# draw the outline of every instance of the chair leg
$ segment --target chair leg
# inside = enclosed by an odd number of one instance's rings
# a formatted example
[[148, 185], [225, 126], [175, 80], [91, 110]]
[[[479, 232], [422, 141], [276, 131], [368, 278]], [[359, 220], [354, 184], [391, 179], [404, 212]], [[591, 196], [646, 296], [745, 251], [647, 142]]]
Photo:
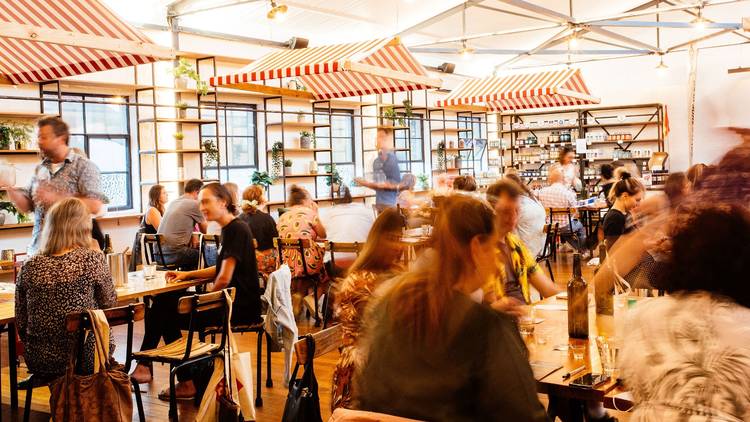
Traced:
[[258, 332], [257, 342], [256, 365], [256, 392], [255, 407], [263, 407], [263, 401], [261, 395], [261, 391], [262, 387], [261, 383], [262, 375], [262, 358], [261, 360], [263, 335], [264, 331]]
[[33, 378], [29, 380], [29, 385], [26, 391], [25, 405], [24, 410], [23, 422], [29, 422], [30, 418], [31, 405], [32, 401], [33, 383]]
[[319, 314], [318, 309], [318, 283], [317, 281], [313, 283], [314, 299], [314, 313], [315, 327], [320, 327], [321, 323]]
[[545, 261], [550, 277], [550, 278], [553, 283], [555, 282], [554, 277], [553, 270], [552, 272], [551, 264], [549, 259], [548, 257]]
[[138, 382], [132, 383], [134, 390], [137, 409], [138, 410], [139, 422], [145, 422], [145, 415], [142, 400], [140, 388]]
[[271, 372], [271, 351], [272, 347], [271, 342], [271, 337], [264, 331], [263, 333], [266, 337], [266, 355], [267, 367], [266, 388], [272, 388], [273, 384]]
[[176, 396], [176, 387], [175, 383], [176, 373], [176, 369], [170, 364], [169, 386], [170, 390], [169, 411], [168, 415], [170, 420], [173, 421], [178, 422], [178, 416]]

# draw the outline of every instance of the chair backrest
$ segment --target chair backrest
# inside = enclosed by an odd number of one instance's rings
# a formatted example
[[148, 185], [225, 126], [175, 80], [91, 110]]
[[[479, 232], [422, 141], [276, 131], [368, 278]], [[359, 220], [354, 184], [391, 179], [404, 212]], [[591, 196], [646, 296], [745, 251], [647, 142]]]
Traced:
[[[135, 322], [143, 320], [145, 316], [145, 303], [134, 303], [126, 306], [111, 308], [103, 310], [106, 318], [110, 327], [123, 325], [127, 325], [126, 352], [125, 372], [129, 371], [132, 360], [132, 351], [133, 327]], [[80, 351], [84, 350], [85, 336], [86, 331], [92, 329], [92, 325], [89, 316], [88, 311], [69, 313], [66, 317], [65, 325], [67, 333], [79, 333], [78, 342]]]
[[13, 266], [14, 280], [14, 284], [17, 280], [18, 274], [23, 265], [28, 258], [27, 253], [14, 253], [13, 258]]
[[405, 418], [386, 414], [367, 411], [357, 410], [342, 408], [337, 408], [332, 414], [328, 422], [423, 422], [418, 420]]
[[548, 208], [548, 214], [550, 217], [550, 222], [555, 222], [554, 217], [566, 217], [568, 222], [568, 227], [572, 227], [572, 217], [575, 212], [575, 208]]
[[308, 359], [312, 359], [337, 349], [342, 345], [342, 328], [340, 324], [317, 332], [312, 335], [315, 346], [314, 356], [309, 356], [307, 352], [308, 351], [306, 339], [302, 338], [294, 343], [295, 356], [298, 364], [302, 365], [308, 363]]
[[273, 242], [278, 251], [279, 257], [279, 264], [284, 264], [284, 250], [295, 250], [300, 254], [302, 265], [305, 275], [309, 275], [308, 272], [304, 250], [312, 246], [312, 242], [310, 239], [294, 238], [274, 238]]
[[541, 254], [536, 258], [539, 260], [547, 258], [551, 255], [553, 245], [558, 233], [559, 227], [559, 223], [551, 223], [546, 225], [544, 229], [545, 235], [545, 242]]
[[219, 350], [223, 350], [226, 343], [226, 339], [229, 332], [229, 308], [223, 291], [228, 291], [230, 297], [233, 302], [235, 295], [235, 288], [228, 288], [220, 291], [181, 297], [178, 302], [177, 310], [178, 314], [190, 314], [187, 337], [187, 343], [183, 360], [187, 360], [190, 355], [194, 334], [202, 329], [202, 324], [205, 325], [205, 317], [202, 321], [200, 314], [210, 311], [217, 311], [220, 315], [220, 321], [217, 325], [221, 327], [221, 342]]
[[278, 215], [280, 217], [289, 210], [289, 208], [281, 207], [277, 209]]
[[358, 256], [364, 246], [364, 243], [356, 242], [334, 242], [330, 241], [326, 243], [330, 252], [331, 262], [332, 268], [336, 269], [335, 264], [335, 253], [354, 253]]
[[[164, 267], [166, 266], [162, 246], [163, 234], [143, 234], [141, 238], [143, 243], [144, 257], [145, 258], [144, 265], [149, 265], [158, 264]], [[154, 260], [156, 256], [158, 262]]]
[[221, 236], [214, 234], [200, 234], [199, 251], [199, 260], [198, 269], [204, 268], [207, 260], [206, 251], [206, 245], [212, 244], [218, 248], [221, 241]]

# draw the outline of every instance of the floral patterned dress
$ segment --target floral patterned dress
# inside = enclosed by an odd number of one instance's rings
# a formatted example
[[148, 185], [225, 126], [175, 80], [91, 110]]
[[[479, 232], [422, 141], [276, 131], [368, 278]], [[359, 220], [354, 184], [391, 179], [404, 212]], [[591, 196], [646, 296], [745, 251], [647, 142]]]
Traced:
[[[310, 248], [305, 248], [304, 253], [305, 262], [307, 266], [307, 270], [309, 274], [316, 274], [324, 272], [324, 248], [317, 244], [318, 235], [313, 227], [320, 223], [317, 213], [313, 210], [309, 208], [301, 206], [292, 207], [280, 217], [277, 225], [280, 238], [287, 239], [309, 239], [313, 241]], [[291, 268], [292, 277], [296, 277], [304, 275], [304, 271], [302, 258], [298, 250], [292, 249], [285, 249], [283, 252], [283, 263], [286, 263]]]

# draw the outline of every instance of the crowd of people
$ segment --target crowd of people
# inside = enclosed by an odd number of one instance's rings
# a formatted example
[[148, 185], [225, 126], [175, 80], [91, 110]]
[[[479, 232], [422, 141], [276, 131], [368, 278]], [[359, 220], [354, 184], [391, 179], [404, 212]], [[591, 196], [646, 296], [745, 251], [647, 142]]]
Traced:
[[[550, 168], [548, 185], [534, 192], [512, 172], [496, 181], [480, 194], [473, 176], [456, 177], [449, 192], [423, 202], [433, 209], [430, 247], [408, 266], [404, 262], [403, 230], [409, 223], [400, 201], [413, 201], [414, 179], [400, 173], [396, 159], [384, 142], [389, 133], [378, 133], [381, 148], [375, 161], [376, 182], [358, 178], [357, 183], [378, 190], [376, 210], [354, 202], [346, 187], [337, 205], [320, 209], [306, 188], [292, 184], [277, 222], [265, 209], [265, 191], [255, 184], [240, 192], [237, 185], [186, 181], [182, 195], [168, 203], [164, 187], [153, 185], [138, 234], [160, 234], [165, 264], [175, 269], [166, 273], [166, 280], [213, 279], [208, 291], [236, 288], [232, 324], [261, 323], [261, 281], [285, 263], [293, 278], [314, 275], [326, 284], [339, 275], [334, 316], [343, 327], [342, 348], [333, 376], [331, 406], [362, 409], [421, 420], [546, 420], [517, 320], [536, 299], [554, 296], [563, 290], [536, 263], [545, 241], [545, 226], [556, 223], [575, 250], [587, 248], [585, 230], [576, 216], [578, 178], [571, 150], [562, 150], [559, 164]], [[620, 377], [634, 396], [636, 420], [750, 420], [750, 334], [744, 324], [750, 320], [750, 288], [741, 280], [750, 268], [750, 147], [742, 145], [729, 152], [716, 166], [692, 166], [687, 173], [674, 173], [666, 180], [665, 195], [646, 198], [646, 187], [629, 168], [601, 166], [601, 198], [610, 206], [602, 221], [603, 241], [610, 253], [592, 282], [596, 291], [610, 291], [621, 273], [635, 287], [647, 287], [667, 292], [632, 311], [621, 344]], [[74, 339], [64, 331], [65, 314], [75, 311], [112, 307], [117, 301], [112, 279], [96, 242], [92, 241], [92, 218], [107, 200], [100, 191], [97, 167], [67, 146], [67, 127], [58, 118], [39, 120], [39, 145], [46, 157], [38, 167], [28, 190], [11, 190], [11, 197], [22, 209], [35, 212], [33, 252], [19, 274], [16, 290], [16, 318], [29, 372], [52, 378], [63, 374]], [[148, 307], [141, 351], [180, 339], [184, 322], [174, 316], [181, 291], [153, 296]], [[200, 269], [195, 231], [220, 235], [213, 262]], [[362, 243], [363, 249], [329, 266], [323, 241]], [[179, 400], [197, 395], [194, 370], [182, 368], [175, 394]], [[139, 363], [131, 375], [133, 382], [151, 383], [154, 374], [148, 363]], [[274, 238], [308, 241], [304, 250], [276, 249]], [[301, 284], [292, 286], [298, 308], [311, 286]], [[593, 405], [587, 420], [616, 420]], [[87, 344], [85, 367], [93, 367], [93, 344]], [[568, 215], [548, 215], [547, 209], [572, 209]], [[167, 388], [158, 397], [169, 399]]]

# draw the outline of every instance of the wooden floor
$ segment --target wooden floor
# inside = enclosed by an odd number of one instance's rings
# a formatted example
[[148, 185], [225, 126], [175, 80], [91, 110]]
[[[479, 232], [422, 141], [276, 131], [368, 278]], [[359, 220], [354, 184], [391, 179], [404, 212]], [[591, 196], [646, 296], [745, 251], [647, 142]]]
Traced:
[[[272, 353], [272, 376], [274, 384], [272, 388], [263, 387], [263, 407], [256, 409], [256, 420], [262, 422], [281, 421], [287, 392], [282, 383], [283, 369], [283, 353]], [[158, 400], [157, 393], [168, 385], [168, 367], [157, 365], [154, 367], [155, 381], [150, 384], [142, 385], [142, 395], [147, 421], [167, 421], [168, 403]], [[330, 416], [330, 391], [332, 372], [338, 358], [338, 353], [334, 352], [316, 359], [315, 370], [319, 385], [320, 402], [324, 421]], [[45, 387], [34, 391], [32, 408], [40, 412], [32, 415], [32, 421], [48, 421], [46, 414], [49, 410], [49, 392]], [[2, 336], [2, 403], [6, 406], [10, 403], [9, 394], [6, 336]], [[553, 263], [556, 283], [564, 286], [571, 274], [571, 260], [568, 256], [559, 258], [558, 263]], [[256, 347], [256, 336], [252, 334], [236, 335], [239, 348], [243, 351], [251, 351], [254, 363]], [[180, 421], [192, 421], [198, 409], [190, 402], [179, 402]], [[118, 344], [124, 345], [125, 330], [117, 327], [114, 331]], [[140, 324], [136, 327], [135, 346], [139, 347], [144, 327]], [[309, 332], [313, 327], [303, 322], [300, 327], [300, 335]], [[123, 362], [124, 348], [116, 350], [115, 354], [118, 361]], [[627, 414], [616, 412], [609, 412], [616, 415], [620, 421], [628, 420]], [[591, 268], [587, 267], [584, 270], [584, 278], [591, 279]], [[25, 392], [21, 391], [19, 395], [20, 406], [23, 407]], [[7, 414], [3, 414], [2, 421], [17, 420]], [[19, 371], [19, 380], [26, 376], [23, 365]], [[22, 412], [19, 408], [17, 419], [21, 420]], [[546, 396], [540, 395], [542, 402], [546, 404]], [[134, 407], [134, 421], [137, 421], [137, 412]], [[265, 372], [265, 353], [263, 367]], [[253, 375], [255, 370], [253, 363]]]

